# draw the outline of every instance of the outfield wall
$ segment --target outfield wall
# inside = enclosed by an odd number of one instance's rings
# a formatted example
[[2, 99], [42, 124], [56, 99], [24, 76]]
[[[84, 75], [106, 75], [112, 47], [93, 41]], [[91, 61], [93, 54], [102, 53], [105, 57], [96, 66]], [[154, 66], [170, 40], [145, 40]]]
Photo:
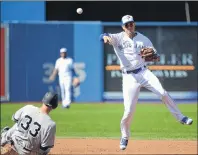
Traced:
[[0, 7], [1, 11], [1, 22], [12, 21], [28, 21], [32, 20], [37, 21], [45, 21], [46, 15], [45, 10], [46, 12], [45, 5], [45, 1], [1, 1]]
[[[73, 58], [75, 62], [75, 69], [81, 80], [81, 85], [73, 90], [74, 102], [98, 102], [112, 100], [122, 100], [121, 77], [119, 69], [119, 63], [113, 51], [112, 47], [102, 44], [99, 40], [99, 35], [104, 32], [116, 32], [121, 30], [120, 23], [86, 22], [26, 22], [24, 23], [11, 23], [2, 25], [1, 31], [6, 33], [1, 33], [1, 40], [3, 45], [1, 49], [1, 58], [3, 63], [1, 65], [1, 100], [15, 102], [39, 101], [46, 91], [57, 91], [60, 96], [60, 91], [57, 78], [54, 82], [50, 82], [48, 79], [54, 67], [54, 63], [59, 56], [59, 49], [62, 47], [67, 47], [69, 56]], [[197, 41], [198, 23], [194, 22], [190, 24], [184, 23], [147, 23], [141, 22], [136, 24], [139, 31], [145, 33], [153, 42], [162, 57], [161, 61], [157, 64], [148, 64], [152, 70], [160, 79], [165, 88], [170, 92], [174, 99], [197, 100]], [[140, 100], [158, 100], [157, 96], [143, 89], [140, 95]], [[166, 66], [159, 70], [154, 67], [157, 66]]]

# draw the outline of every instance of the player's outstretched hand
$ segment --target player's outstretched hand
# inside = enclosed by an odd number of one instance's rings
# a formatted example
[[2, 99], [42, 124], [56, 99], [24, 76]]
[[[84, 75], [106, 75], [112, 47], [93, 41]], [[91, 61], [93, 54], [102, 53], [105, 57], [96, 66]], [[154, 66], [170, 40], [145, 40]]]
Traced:
[[112, 41], [111, 37], [107, 36], [104, 36], [103, 39], [104, 39], [104, 43], [108, 43], [108, 44], [112, 45]]

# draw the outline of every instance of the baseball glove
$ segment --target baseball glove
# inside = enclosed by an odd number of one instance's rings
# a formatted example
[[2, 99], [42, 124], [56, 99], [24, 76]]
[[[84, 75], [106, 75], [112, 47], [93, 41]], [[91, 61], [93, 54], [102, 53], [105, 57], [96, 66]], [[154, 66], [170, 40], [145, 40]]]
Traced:
[[74, 88], [80, 85], [80, 81], [79, 78], [74, 78], [72, 83]]
[[1, 145], [1, 155], [18, 155], [18, 153], [13, 150], [11, 146], [11, 145], [8, 144], [3, 147]]
[[143, 59], [146, 59], [144, 60], [148, 62], [149, 61], [159, 61], [160, 59], [159, 55], [156, 53], [156, 50], [155, 52], [153, 48], [146, 47], [148, 48], [145, 48], [141, 49], [140, 54], [141, 55]]

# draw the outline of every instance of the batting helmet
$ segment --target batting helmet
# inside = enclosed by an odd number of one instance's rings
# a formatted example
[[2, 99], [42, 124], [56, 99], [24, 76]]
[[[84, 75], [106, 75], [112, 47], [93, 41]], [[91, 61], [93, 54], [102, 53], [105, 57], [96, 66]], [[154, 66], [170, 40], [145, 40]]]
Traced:
[[42, 102], [47, 106], [52, 108], [53, 109], [57, 108], [58, 104], [58, 94], [51, 92], [47, 92], [44, 96]]

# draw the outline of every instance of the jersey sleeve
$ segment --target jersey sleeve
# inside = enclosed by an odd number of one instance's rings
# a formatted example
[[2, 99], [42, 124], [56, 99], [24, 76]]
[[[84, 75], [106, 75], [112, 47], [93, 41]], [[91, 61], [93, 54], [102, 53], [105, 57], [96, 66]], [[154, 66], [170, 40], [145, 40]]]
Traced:
[[28, 106], [25, 106], [21, 108], [12, 115], [12, 119], [14, 122], [18, 122], [18, 119], [19, 121], [22, 115], [26, 108], [27, 110]]
[[101, 34], [100, 37], [100, 41], [103, 41], [103, 37], [106, 36], [107, 36], [111, 37], [113, 44], [115, 47], [118, 43], [118, 42], [120, 34], [118, 33], [113, 34], [109, 33], [103, 33], [105, 34]]
[[50, 149], [48, 148], [53, 148], [54, 146], [55, 139], [56, 129], [56, 125], [54, 122], [53, 124], [49, 126], [47, 130], [41, 140], [41, 144], [40, 149], [45, 150]]
[[55, 64], [55, 69], [57, 69], [58, 71], [59, 67], [59, 61], [57, 60]]

